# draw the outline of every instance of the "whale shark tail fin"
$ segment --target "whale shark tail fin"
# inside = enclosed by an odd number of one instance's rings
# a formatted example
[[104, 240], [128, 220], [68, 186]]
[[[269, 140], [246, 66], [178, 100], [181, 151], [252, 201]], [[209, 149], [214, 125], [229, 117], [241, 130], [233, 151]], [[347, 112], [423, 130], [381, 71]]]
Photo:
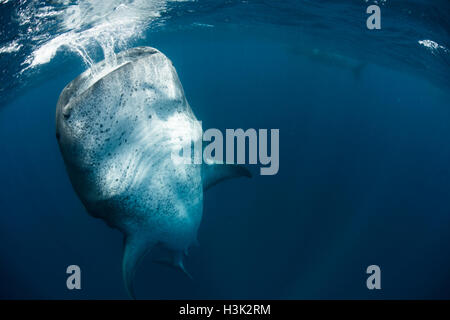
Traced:
[[224, 164], [218, 163], [210, 164], [204, 163], [202, 166], [203, 190], [205, 191], [222, 181], [233, 178], [240, 177], [246, 177], [251, 178], [252, 174], [245, 166], [232, 164]]
[[154, 247], [155, 243], [153, 242], [145, 241], [137, 236], [130, 235], [125, 237], [124, 242], [124, 250], [122, 264], [122, 268], [123, 278], [126, 290], [128, 294], [132, 299], [136, 299], [134, 292], [133, 281], [137, 268], [142, 260], [149, 251]]

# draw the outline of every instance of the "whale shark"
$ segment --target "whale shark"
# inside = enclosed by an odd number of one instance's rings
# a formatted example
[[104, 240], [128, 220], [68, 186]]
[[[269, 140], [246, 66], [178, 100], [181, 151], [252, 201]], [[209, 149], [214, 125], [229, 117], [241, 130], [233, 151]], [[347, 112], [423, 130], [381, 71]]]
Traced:
[[133, 281], [136, 269], [144, 257], [155, 248], [163, 248], [163, 262], [188, 274], [182, 262], [190, 247], [196, 244], [198, 229], [202, 218], [204, 191], [222, 181], [237, 177], [251, 177], [249, 170], [241, 165], [206, 162], [200, 165], [174, 160], [174, 155], [186, 149], [186, 145], [202, 140], [202, 128], [189, 105], [176, 71], [172, 63], [162, 52], [150, 47], [138, 47], [118, 53], [113, 62], [104, 60], [94, 65], [69, 83], [61, 92], [56, 109], [56, 137], [70, 181], [76, 194], [89, 214], [94, 217], [102, 219], [111, 227], [118, 229], [124, 234], [124, 246], [122, 264], [123, 278], [126, 290], [130, 297], [135, 298]]
[[348, 70], [352, 72], [355, 79], [357, 80], [360, 78], [363, 71], [366, 67], [367, 63], [349, 57], [338, 53], [316, 47], [312, 48], [307, 47], [303, 46], [297, 46], [289, 49], [290, 52], [295, 55], [302, 56], [313, 62], [327, 66], [337, 68]]

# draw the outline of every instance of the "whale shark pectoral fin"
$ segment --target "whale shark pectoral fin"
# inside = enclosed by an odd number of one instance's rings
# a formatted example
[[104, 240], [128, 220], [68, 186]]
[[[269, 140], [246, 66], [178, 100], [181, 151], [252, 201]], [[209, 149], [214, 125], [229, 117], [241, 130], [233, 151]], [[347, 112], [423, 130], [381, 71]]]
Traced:
[[153, 262], [171, 267], [180, 270], [185, 274], [191, 279], [192, 279], [192, 277], [189, 272], [185, 269], [183, 262], [183, 252], [179, 251], [173, 251], [175, 252], [171, 252], [170, 256], [165, 257], [161, 258], [162, 257], [152, 260]]
[[147, 241], [137, 235], [130, 235], [125, 237], [124, 242], [124, 250], [122, 264], [122, 268], [124, 284], [128, 294], [132, 299], [136, 299], [135, 297], [133, 285], [133, 280], [138, 266], [147, 253], [153, 248], [156, 243], [157, 242]]
[[203, 190], [205, 191], [222, 181], [233, 178], [240, 177], [247, 177], [251, 178], [252, 176], [250, 172], [246, 167], [241, 165], [227, 164], [221, 164], [217, 163], [211, 164], [204, 163], [202, 166]]

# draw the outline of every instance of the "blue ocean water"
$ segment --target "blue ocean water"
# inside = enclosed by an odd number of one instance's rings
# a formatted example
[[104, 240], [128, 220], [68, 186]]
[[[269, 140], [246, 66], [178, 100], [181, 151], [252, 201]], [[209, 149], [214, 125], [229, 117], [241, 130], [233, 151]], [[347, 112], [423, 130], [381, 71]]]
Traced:
[[[380, 1], [382, 30], [366, 29], [366, 8], [374, 1], [231, 1], [98, 1], [4, 1], [0, 1], [0, 178], [0, 298], [126, 299], [121, 276], [122, 234], [88, 215], [71, 187], [55, 137], [55, 107], [61, 90], [90, 64], [124, 49], [142, 45], [158, 48], [172, 60], [194, 113], [206, 128], [280, 128], [280, 170], [275, 176], [259, 176], [257, 167], [251, 167], [254, 178], [227, 181], [206, 192], [203, 217], [199, 232], [200, 247], [193, 249], [185, 263], [194, 280], [177, 271], [145, 260], [137, 272], [135, 283], [137, 298], [273, 299], [420, 298], [450, 298], [450, 149], [448, 144], [450, 133], [450, 52], [450, 9], [448, 1]], [[382, 267], [382, 290], [369, 291], [366, 286], [366, 267], [373, 264]], [[66, 266], [78, 264], [82, 271], [82, 290], [66, 290]]]

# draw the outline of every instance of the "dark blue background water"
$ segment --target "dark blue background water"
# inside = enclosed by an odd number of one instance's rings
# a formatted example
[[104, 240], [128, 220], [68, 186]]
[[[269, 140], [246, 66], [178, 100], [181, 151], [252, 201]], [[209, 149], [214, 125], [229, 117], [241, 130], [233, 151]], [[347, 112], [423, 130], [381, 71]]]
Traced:
[[[314, 298], [450, 298], [450, 147], [450, 97], [448, 93], [448, 66], [432, 57], [426, 63], [429, 69], [441, 69], [441, 75], [396, 64], [386, 48], [379, 47], [381, 54], [376, 58], [374, 41], [381, 41], [390, 34], [385, 30], [362, 43], [337, 44], [345, 37], [339, 28], [326, 39], [303, 27], [263, 22], [253, 19], [251, 24], [227, 23], [224, 17], [233, 17], [233, 7], [225, 7], [217, 19], [214, 9], [205, 13], [204, 23], [214, 22], [214, 28], [178, 28], [186, 18], [175, 19], [170, 27], [151, 32], [133, 45], [151, 45], [165, 53], [174, 63], [192, 109], [205, 128], [280, 128], [280, 170], [276, 176], [259, 176], [257, 167], [252, 167], [253, 179], [229, 180], [205, 193], [204, 215], [199, 234], [200, 247], [193, 249], [185, 265], [193, 276], [193, 281], [175, 270], [145, 260], [137, 272], [135, 282], [137, 298]], [[76, 57], [60, 54], [40, 75], [31, 75], [40, 79], [22, 89], [0, 109], [0, 298], [126, 298], [121, 275], [122, 235], [87, 214], [72, 189], [55, 139], [54, 115], [57, 99], [64, 86], [86, 68]], [[65, 269], [70, 264], [80, 265], [82, 272], [82, 290], [67, 291]], [[369, 291], [366, 287], [366, 267], [372, 264], [380, 265], [382, 291]], [[318, 47], [329, 52], [354, 52], [343, 66], [330, 56], [321, 60], [307, 52]], [[361, 5], [360, 31], [352, 31], [363, 39], [371, 36], [365, 28], [365, 5]], [[352, 61], [363, 61], [361, 72], [355, 73]], [[303, 10], [300, 4], [296, 13], [311, 10], [311, 3], [305, 2]], [[262, 18], [262, 12], [273, 18], [270, 6], [255, 15]], [[330, 32], [334, 30], [328, 21], [320, 20]], [[408, 57], [408, 53], [397, 49], [394, 53]], [[435, 34], [448, 40], [448, 32]], [[236, 18], [244, 14], [236, 9]]]

